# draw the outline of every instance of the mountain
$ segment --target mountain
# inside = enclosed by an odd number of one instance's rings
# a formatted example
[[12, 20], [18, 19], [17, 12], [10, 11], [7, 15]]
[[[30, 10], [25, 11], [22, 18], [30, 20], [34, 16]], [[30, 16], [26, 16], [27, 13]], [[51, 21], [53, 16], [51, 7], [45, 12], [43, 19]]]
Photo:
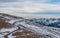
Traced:
[[33, 18], [28, 20], [33, 21], [34, 21], [34, 22], [39, 24], [42, 25], [52, 27], [60, 28], [60, 18], [49, 18], [51, 19], [45, 18], [37, 18], [39, 19], [35, 18]]
[[[0, 13], [0, 38], [60, 38], [60, 29], [58, 25], [54, 25], [57, 24], [59, 24], [59, 21], [60, 19], [53, 18], [49, 19], [45, 18], [38, 18], [40, 19], [35, 18], [29, 19], [31, 18], [27, 19], [22, 17], [19, 17], [7, 14]], [[53, 25], [50, 25], [51, 24]], [[58, 26], [58, 27], [57, 28], [57, 26]]]

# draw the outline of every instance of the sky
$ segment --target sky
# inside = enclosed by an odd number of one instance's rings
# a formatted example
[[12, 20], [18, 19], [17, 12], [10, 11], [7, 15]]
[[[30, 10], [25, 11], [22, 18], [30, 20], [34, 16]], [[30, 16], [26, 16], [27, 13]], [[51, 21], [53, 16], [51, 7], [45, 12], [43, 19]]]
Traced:
[[17, 15], [26, 16], [60, 16], [60, 0], [0, 0], [0, 13], [5, 13]]

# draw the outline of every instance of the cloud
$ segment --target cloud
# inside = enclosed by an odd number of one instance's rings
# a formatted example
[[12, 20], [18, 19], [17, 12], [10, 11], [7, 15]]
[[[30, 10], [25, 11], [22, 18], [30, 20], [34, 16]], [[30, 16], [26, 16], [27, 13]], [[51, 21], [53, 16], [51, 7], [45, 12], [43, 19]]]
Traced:
[[0, 2], [16, 2], [18, 0], [0, 0]]
[[46, 2], [50, 0], [0, 0], [0, 2], [22, 2], [26, 1], [37, 2]]
[[49, 2], [51, 0], [8, 0], [10, 1], [6, 0], [7, 1], [3, 0], [0, 0], [1, 2], [5, 2], [4, 3], [0, 3], [0, 12], [11, 13], [24, 13], [29, 14], [36, 13], [40, 12], [39, 13], [43, 12], [42, 13], [46, 12], [44, 13], [48, 12], [52, 12], [52, 13], [56, 12], [60, 12], [60, 4], [50, 4], [45, 2]]

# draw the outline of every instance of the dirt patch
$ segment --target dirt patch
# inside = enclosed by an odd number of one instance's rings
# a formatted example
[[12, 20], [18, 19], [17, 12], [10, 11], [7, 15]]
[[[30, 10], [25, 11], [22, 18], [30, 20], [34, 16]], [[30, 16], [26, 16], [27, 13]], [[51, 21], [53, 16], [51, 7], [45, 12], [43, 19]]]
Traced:
[[11, 28], [13, 25], [4, 21], [6, 20], [2, 18], [0, 18], [0, 29], [3, 28]]
[[44, 36], [38, 35], [30, 31], [26, 30], [22, 30], [21, 32], [16, 32], [11, 35], [16, 36], [16, 38], [46, 38]]

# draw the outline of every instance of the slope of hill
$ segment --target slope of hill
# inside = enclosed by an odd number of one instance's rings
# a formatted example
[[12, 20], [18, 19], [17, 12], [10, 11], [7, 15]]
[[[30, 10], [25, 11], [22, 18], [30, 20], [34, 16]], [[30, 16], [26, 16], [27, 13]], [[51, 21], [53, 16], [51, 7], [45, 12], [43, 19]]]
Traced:
[[[57, 27], [56, 29], [55, 27], [49, 27], [47, 26], [48, 24], [55, 23], [55, 21], [54, 22], [51, 20], [51, 22], [45, 22], [46, 19], [44, 21], [42, 17], [42, 20], [40, 19], [39, 20], [37, 19], [37, 20], [34, 20], [34, 19], [26, 19], [21, 17], [12, 16], [13, 15], [3, 14], [3, 13], [0, 13], [0, 38], [60, 38], [60, 28]], [[48, 20], [50, 20], [49, 18]], [[37, 22], [39, 22], [37, 23]], [[47, 23], [49, 23], [47, 24]], [[57, 20], [58, 20], [58, 19]], [[38, 20], [38, 21], [37, 20]], [[42, 21], [42, 22], [41, 22]], [[58, 22], [57, 23], [58, 23]], [[42, 23], [42, 24], [41, 23]]]

